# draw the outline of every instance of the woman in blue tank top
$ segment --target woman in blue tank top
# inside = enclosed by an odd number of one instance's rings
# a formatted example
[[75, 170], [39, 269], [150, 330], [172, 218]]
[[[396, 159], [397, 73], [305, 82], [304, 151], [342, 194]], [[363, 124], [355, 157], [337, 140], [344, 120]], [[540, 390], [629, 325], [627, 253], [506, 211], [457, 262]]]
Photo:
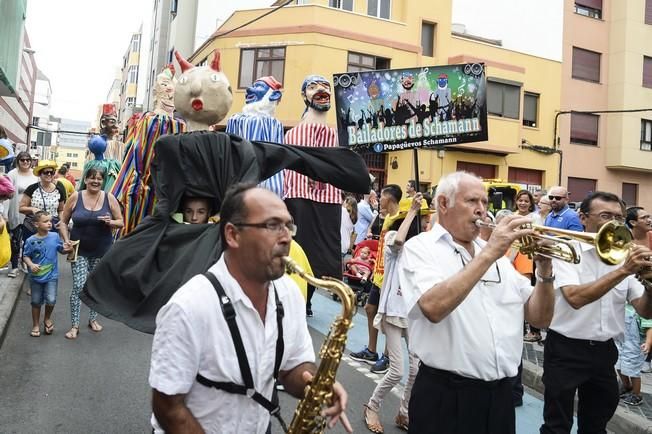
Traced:
[[[79, 296], [88, 276], [111, 246], [113, 239], [112, 230], [123, 227], [123, 218], [118, 201], [112, 194], [101, 190], [104, 178], [104, 172], [96, 168], [90, 168], [86, 174], [84, 181], [86, 186], [85, 190], [73, 193], [66, 202], [61, 218], [60, 232], [64, 242], [79, 241], [77, 260], [71, 263], [73, 279], [73, 287], [70, 298], [72, 327], [65, 337], [69, 339], [76, 339], [79, 332], [81, 302]], [[96, 321], [97, 313], [91, 309], [89, 317], [89, 328], [95, 332], [100, 332], [103, 327]], [[70, 234], [67, 227], [72, 217], [73, 227]]]

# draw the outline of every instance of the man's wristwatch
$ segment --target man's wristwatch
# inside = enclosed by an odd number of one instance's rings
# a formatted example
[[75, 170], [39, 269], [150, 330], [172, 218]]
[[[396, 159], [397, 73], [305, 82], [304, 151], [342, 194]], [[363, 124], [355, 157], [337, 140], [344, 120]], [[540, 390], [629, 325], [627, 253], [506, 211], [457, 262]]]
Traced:
[[538, 271], [536, 273], [536, 277], [537, 281], [544, 283], [553, 283], [555, 279], [555, 275], [553, 273], [552, 275], [548, 277], [544, 277], [540, 275]]

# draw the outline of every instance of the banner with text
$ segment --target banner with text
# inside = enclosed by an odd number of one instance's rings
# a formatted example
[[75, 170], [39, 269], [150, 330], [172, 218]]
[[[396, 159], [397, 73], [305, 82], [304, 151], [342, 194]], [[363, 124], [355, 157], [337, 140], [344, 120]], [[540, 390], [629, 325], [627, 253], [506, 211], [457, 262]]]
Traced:
[[487, 140], [486, 77], [483, 63], [343, 73], [333, 75], [339, 142], [340, 146], [348, 146], [356, 151], [373, 150], [377, 152], [384, 152], [421, 147], [435, 147]]

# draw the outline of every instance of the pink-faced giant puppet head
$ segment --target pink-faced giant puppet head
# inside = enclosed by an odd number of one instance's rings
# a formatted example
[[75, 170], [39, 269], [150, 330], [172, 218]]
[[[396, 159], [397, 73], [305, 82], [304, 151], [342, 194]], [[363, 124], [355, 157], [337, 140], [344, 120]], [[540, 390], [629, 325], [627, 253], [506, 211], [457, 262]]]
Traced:
[[178, 51], [174, 52], [182, 73], [178, 80], [175, 90], [174, 103], [176, 109], [186, 121], [189, 131], [208, 130], [210, 126], [216, 124], [222, 120], [231, 108], [233, 99], [231, 87], [225, 74], [221, 72], [219, 51], [215, 50], [212, 62], [207, 66], [196, 67], [183, 58]]

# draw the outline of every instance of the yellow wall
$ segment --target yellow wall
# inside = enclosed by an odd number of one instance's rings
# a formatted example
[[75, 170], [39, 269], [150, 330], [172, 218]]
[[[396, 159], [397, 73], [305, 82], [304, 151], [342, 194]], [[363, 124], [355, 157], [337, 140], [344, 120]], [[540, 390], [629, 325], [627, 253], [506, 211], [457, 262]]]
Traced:
[[[71, 162], [71, 171], [76, 178], [80, 177], [85, 162], [86, 148], [71, 147], [67, 147], [57, 146], [57, 156], [55, 160], [59, 167], [66, 162]], [[69, 153], [72, 156], [68, 156]]]
[[[241, 111], [244, 101], [244, 89], [238, 89], [238, 74], [241, 48], [285, 46], [286, 50], [283, 86], [283, 99], [275, 114], [287, 126], [296, 125], [305, 107], [300, 95], [300, 87], [305, 75], [316, 73], [329, 78], [335, 73], [345, 72], [347, 68], [347, 52], [357, 52], [391, 59], [391, 69], [397, 68], [449, 64], [453, 60], [463, 58], [486, 59], [488, 77], [496, 77], [523, 83], [522, 90], [540, 94], [538, 127], [534, 128], [523, 127], [520, 120], [505, 119], [491, 116], [489, 120], [489, 141], [465, 146], [481, 153], [449, 148], [445, 153], [429, 150], [419, 151], [420, 182], [436, 184], [440, 176], [456, 169], [458, 160], [497, 165], [497, 176], [507, 179], [509, 165], [544, 171], [544, 185], [557, 183], [558, 155], [546, 155], [520, 148], [523, 139], [531, 144], [551, 147], [553, 135], [552, 127], [554, 111], [559, 109], [561, 65], [557, 62], [507, 50], [487, 44], [462, 38], [451, 36], [451, 0], [437, 1], [437, 7], [408, 7], [408, 0], [392, 0], [392, 19], [388, 20], [366, 16], [366, 0], [355, 0], [353, 13], [327, 7], [327, 2], [319, 0], [310, 5], [288, 6], [242, 29], [203, 45], [188, 60], [197, 63], [210, 56], [215, 48], [221, 51], [222, 68], [230, 81], [234, 92], [234, 104], [227, 117]], [[388, 154], [387, 164], [396, 156], [399, 169], [386, 168], [386, 182], [402, 185], [413, 176], [413, 153], [408, 150]], [[435, 24], [435, 57], [421, 56], [421, 25], [423, 21]], [[268, 9], [235, 12], [220, 29], [218, 33], [230, 30], [260, 15]], [[336, 125], [334, 105], [329, 113], [328, 122]], [[523, 106], [523, 92], [521, 92], [521, 113]], [[498, 153], [486, 153], [487, 148]]]

